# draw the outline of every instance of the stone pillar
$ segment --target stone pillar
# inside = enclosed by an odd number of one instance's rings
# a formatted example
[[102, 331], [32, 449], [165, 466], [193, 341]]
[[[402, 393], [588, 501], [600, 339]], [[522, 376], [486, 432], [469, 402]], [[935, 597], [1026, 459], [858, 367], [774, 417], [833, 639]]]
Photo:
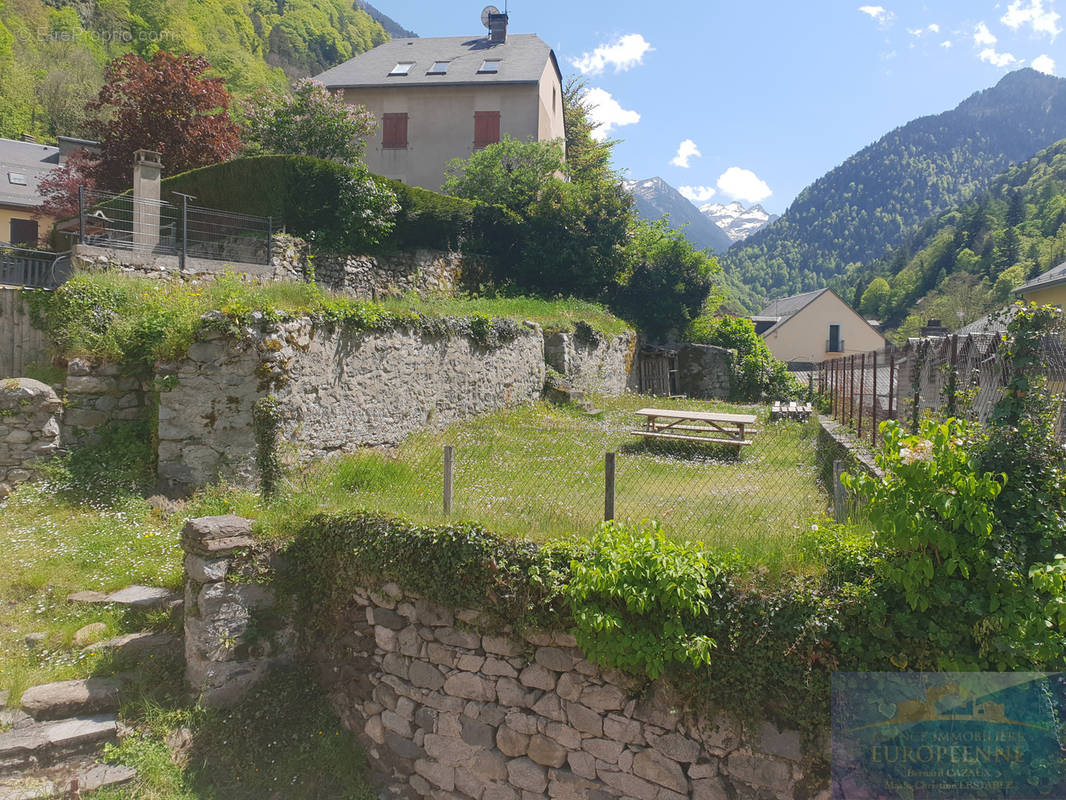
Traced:
[[269, 584], [261, 582], [231, 582], [238, 554], [253, 555], [255, 542], [251, 535], [252, 521], [232, 515], [193, 519], [186, 523], [182, 535], [182, 546], [185, 553], [185, 643], [186, 679], [193, 693], [205, 706], [226, 707], [236, 703], [265, 676], [270, 666], [285, 658], [292, 639], [289, 629], [273, 623], [274, 594]]
[[158, 246], [160, 238], [160, 190], [162, 166], [160, 153], [142, 149], [135, 152], [133, 180], [133, 241], [134, 249], [152, 251]]
[[9, 495], [15, 485], [30, 479], [34, 476], [36, 465], [57, 453], [60, 443], [60, 420], [63, 410], [62, 403], [52, 388], [38, 381], [26, 378], [0, 379], [0, 499]]

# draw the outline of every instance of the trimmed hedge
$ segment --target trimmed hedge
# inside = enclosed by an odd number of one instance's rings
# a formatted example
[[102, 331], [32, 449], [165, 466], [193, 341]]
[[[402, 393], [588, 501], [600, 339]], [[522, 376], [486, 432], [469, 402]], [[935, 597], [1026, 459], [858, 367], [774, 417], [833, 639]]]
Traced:
[[[326, 241], [340, 240], [346, 221], [340, 218], [338, 198], [346, 181], [352, 174], [352, 168], [336, 162], [304, 156], [288, 155], [267, 155], [238, 159], [186, 172], [165, 179], [162, 184], [162, 199], [176, 201], [175, 192], [195, 195], [195, 204], [239, 213], [274, 217], [276, 226], [301, 237], [316, 233]], [[393, 231], [379, 246], [388, 249], [423, 248], [445, 250], [463, 249], [489, 255], [503, 255], [513, 246], [522, 222], [507, 209], [447, 196], [378, 176], [373, 179], [394, 193], [400, 206]]]

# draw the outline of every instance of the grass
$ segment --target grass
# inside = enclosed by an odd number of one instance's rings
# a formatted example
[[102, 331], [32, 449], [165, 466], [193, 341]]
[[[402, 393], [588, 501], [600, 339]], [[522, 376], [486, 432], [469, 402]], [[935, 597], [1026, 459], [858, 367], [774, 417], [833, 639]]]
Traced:
[[[672, 538], [703, 542], [709, 549], [773, 571], [810, 568], [797, 539], [812, 519], [826, 512], [827, 499], [818, 484], [814, 462], [815, 430], [812, 424], [767, 421], [765, 408], [693, 401], [671, 401], [671, 405], [696, 410], [749, 411], [761, 417], [754, 443], [738, 457], [732, 448], [659, 442], [648, 445], [630, 432], [638, 423], [634, 410], [663, 400], [631, 395], [596, 400], [603, 412], [593, 417], [576, 408], [539, 403], [498, 412], [411, 437], [395, 450], [368, 449], [320, 462], [290, 475], [275, 501], [264, 503], [251, 492], [215, 488], [201, 501], [215, 513], [238, 513], [257, 518], [262, 535], [283, 539], [314, 513], [370, 508], [429, 524], [455, 520], [475, 521], [502, 535], [535, 540], [592, 536], [604, 514], [604, 453], [617, 452], [615, 519], [631, 522], [656, 518]], [[443, 446], [454, 446], [454, 510], [448, 519], [442, 513]]]
[[422, 299], [412, 294], [403, 297], [383, 300], [383, 304], [386, 309], [393, 311], [413, 310], [431, 317], [462, 316], [479, 313], [495, 317], [534, 321], [548, 332], [573, 330], [575, 323], [583, 320], [596, 330], [606, 334], [619, 334], [633, 331], [632, 327], [597, 303], [572, 298], [549, 300], [524, 296], [508, 297], [454, 297], [443, 295]]
[[29, 296], [36, 323], [50, 334], [62, 356], [102, 357], [150, 372], [156, 361], [181, 357], [195, 339], [203, 314], [220, 310], [233, 331], [262, 317], [306, 314], [371, 331], [399, 323], [418, 324], [421, 317], [438, 318], [488, 315], [496, 319], [533, 320], [552, 330], [570, 330], [580, 320], [605, 333], [618, 333], [632, 329], [597, 304], [576, 300], [539, 300], [525, 297], [486, 299], [457, 297], [419, 300], [413, 296], [377, 303], [329, 292], [312, 283], [280, 281], [258, 284], [231, 273], [194, 283], [138, 277], [112, 271], [80, 273], [54, 292], [34, 291]]

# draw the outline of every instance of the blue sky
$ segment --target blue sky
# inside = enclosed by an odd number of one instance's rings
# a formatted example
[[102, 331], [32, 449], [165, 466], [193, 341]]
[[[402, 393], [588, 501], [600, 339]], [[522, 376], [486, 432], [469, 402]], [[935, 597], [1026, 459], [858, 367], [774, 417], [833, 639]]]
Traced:
[[[917, 117], [947, 110], [974, 92], [994, 85], [1005, 73], [1023, 66], [1066, 76], [1066, 25], [1053, 0], [940, 0], [931, 3], [914, 0], [813, 0], [633, 2], [629, 0], [509, 0], [510, 31], [537, 34], [554, 48], [564, 74], [584, 73], [613, 136], [624, 141], [615, 150], [615, 165], [636, 179], [659, 175], [697, 201], [760, 203], [772, 212], [782, 213], [802, 188], [881, 135]], [[376, 7], [421, 36], [463, 35], [482, 31], [478, 17], [485, 3], [460, 0], [373, 0]]]

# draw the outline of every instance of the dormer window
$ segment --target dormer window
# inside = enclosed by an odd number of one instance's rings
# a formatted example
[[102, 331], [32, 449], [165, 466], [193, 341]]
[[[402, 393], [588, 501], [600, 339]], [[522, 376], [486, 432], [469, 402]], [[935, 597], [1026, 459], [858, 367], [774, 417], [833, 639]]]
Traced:
[[27, 185], [27, 182], [25, 174], [14, 172], [9, 172], [8, 175], [9, 183], [15, 185], [19, 185], [23, 186]]
[[500, 60], [484, 60], [477, 74], [496, 74], [499, 72]]
[[388, 75], [390, 76], [408, 76], [410, 69], [414, 66], [414, 62], [399, 62]]
[[432, 67], [427, 71], [427, 75], [446, 75], [450, 61], [435, 61]]

